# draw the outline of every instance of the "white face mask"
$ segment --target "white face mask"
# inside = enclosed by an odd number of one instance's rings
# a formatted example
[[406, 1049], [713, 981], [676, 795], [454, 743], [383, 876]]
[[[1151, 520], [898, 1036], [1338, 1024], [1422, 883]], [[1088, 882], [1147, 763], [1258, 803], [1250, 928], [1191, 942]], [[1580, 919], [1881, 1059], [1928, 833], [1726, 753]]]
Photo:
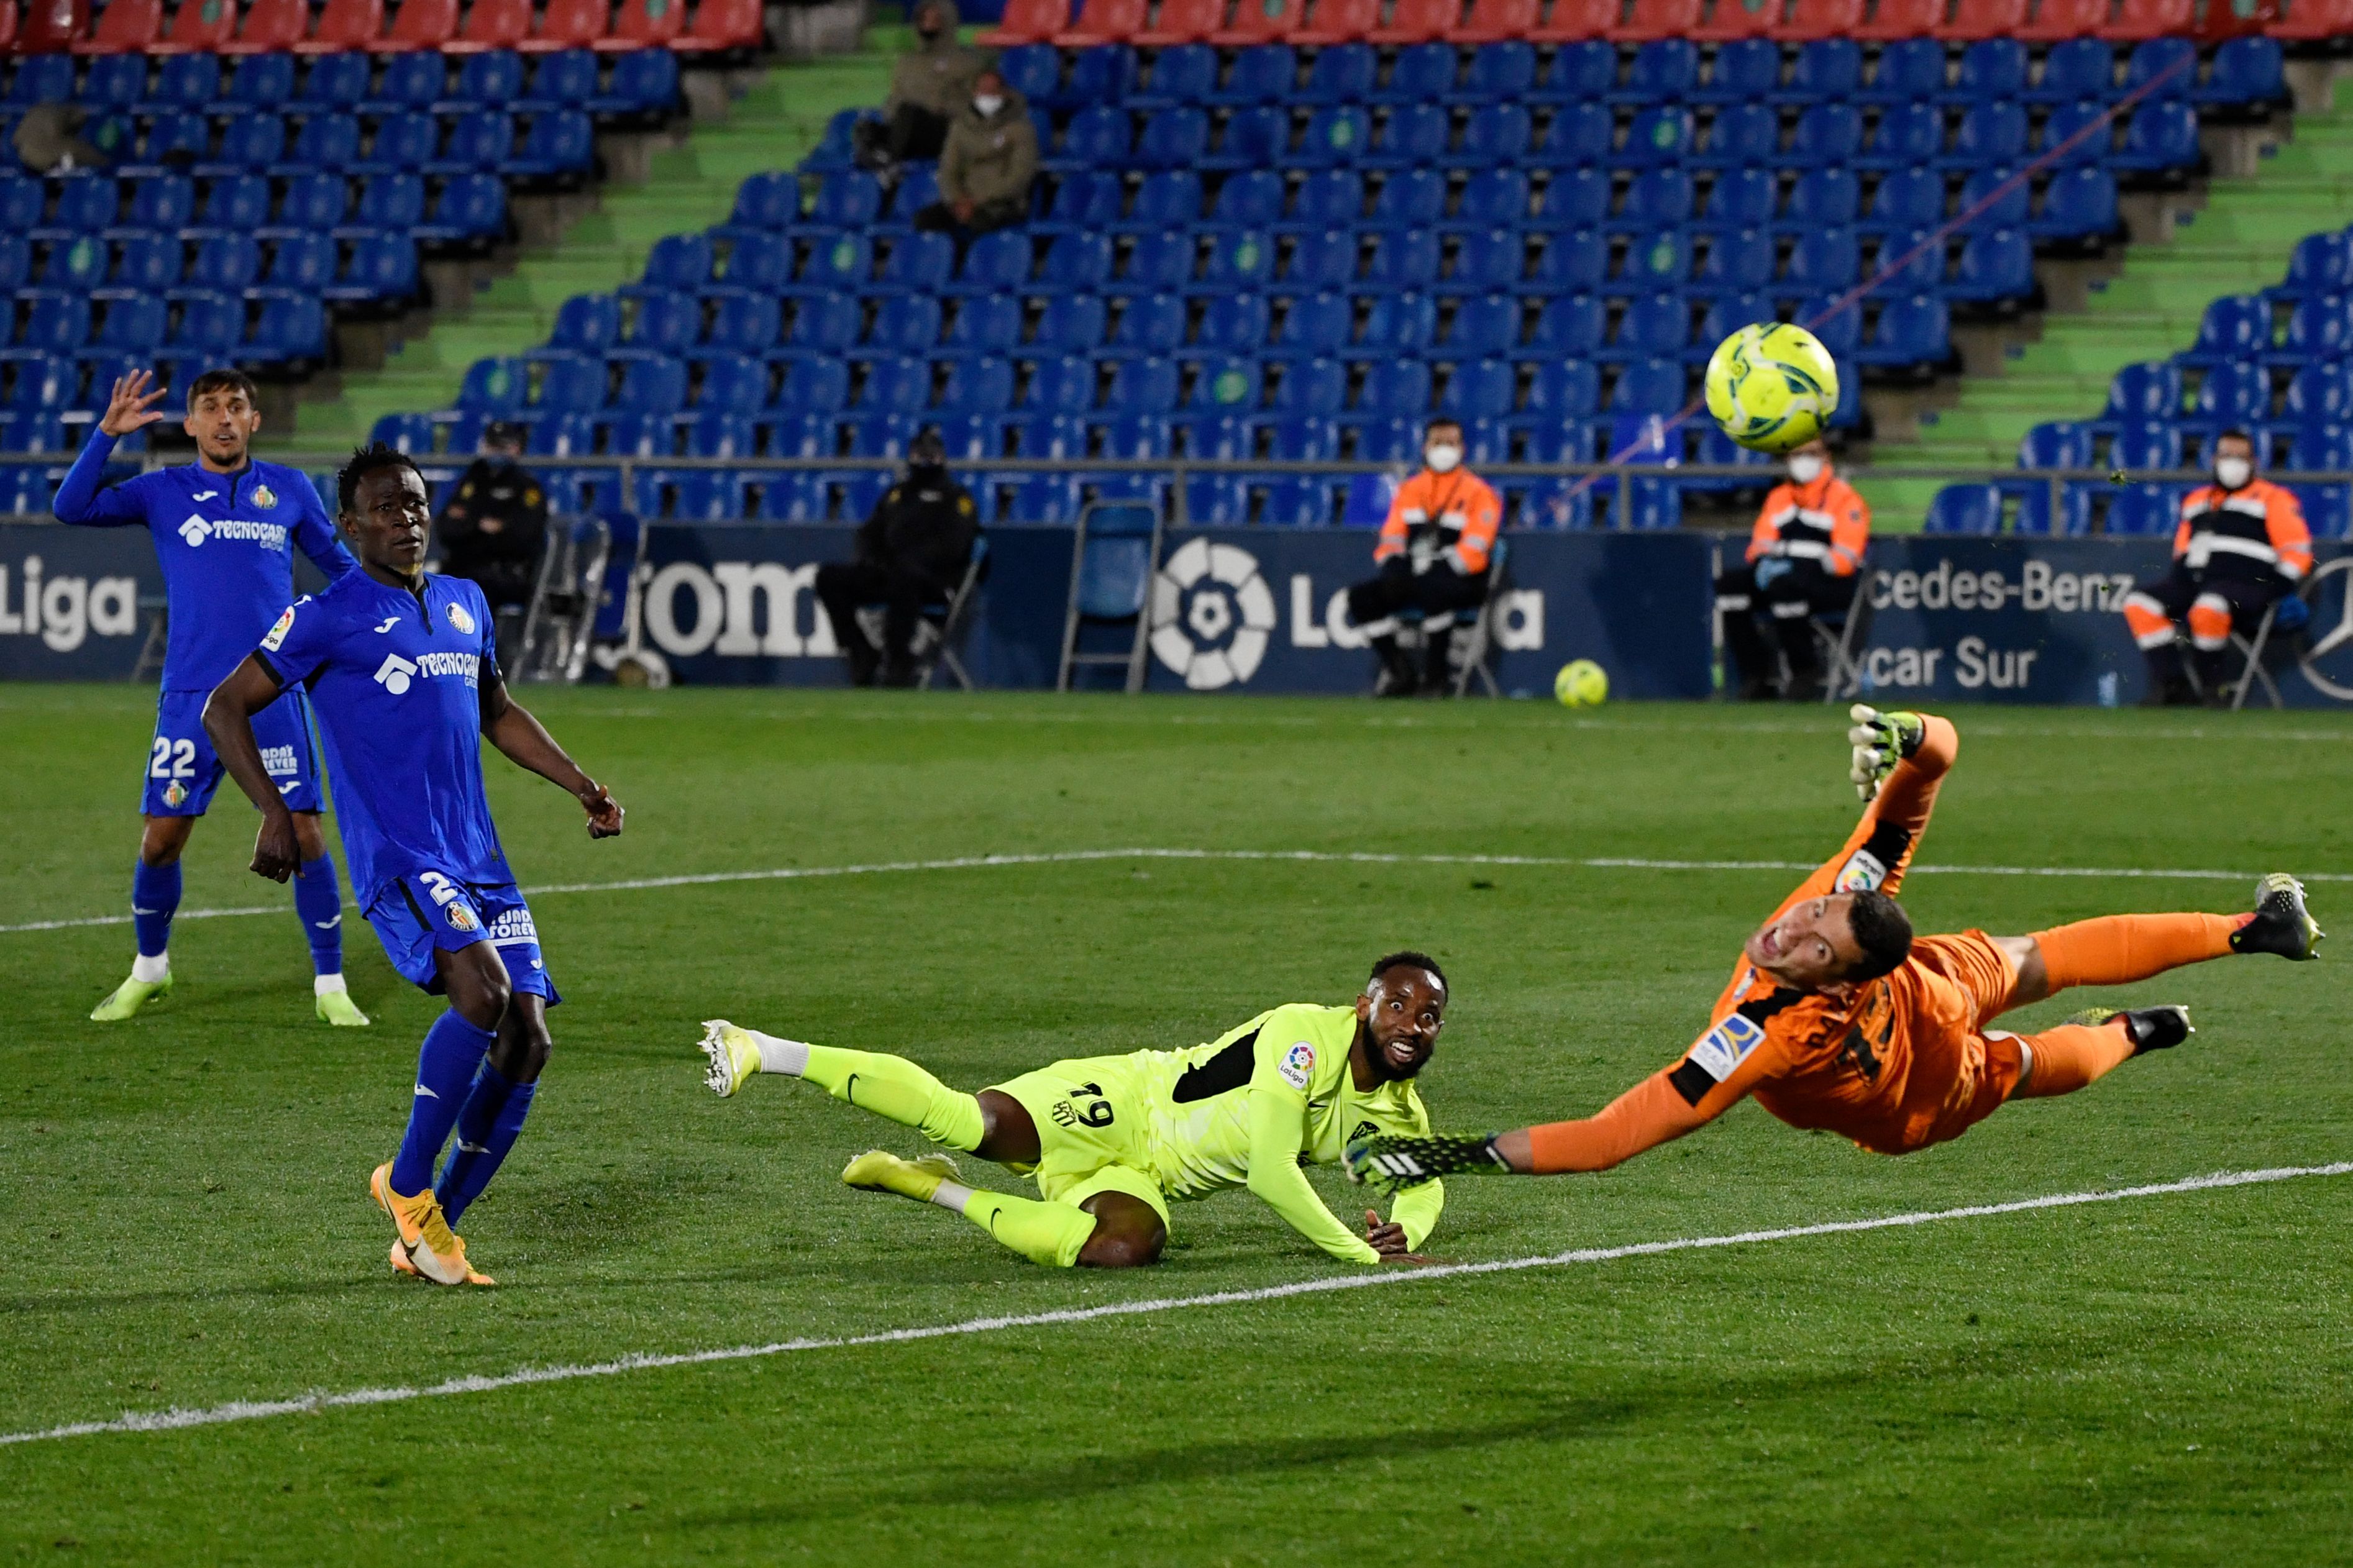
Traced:
[[1800, 486], [1810, 485], [1819, 478], [1824, 468], [1824, 459], [1820, 456], [1810, 454], [1799, 454], [1791, 457], [1788, 461], [1788, 472], [1792, 481]]
[[2226, 489], [2235, 490], [2246, 485], [2252, 478], [2252, 464], [2249, 459], [2232, 457], [2217, 458], [2214, 467], [2215, 476], [2218, 483]]
[[1462, 456], [1461, 448], [1450, 443], [1429, 447], [1425, 453], [1425, 465], [1431, 471], [1441, 474], [1451, 472], [1460, 465]]
[[1005, 100], [1001, 96], [991, 94], [976, 95], [973, 101], [975, 110], [984, 117], [993, 117], [1002, 107]]

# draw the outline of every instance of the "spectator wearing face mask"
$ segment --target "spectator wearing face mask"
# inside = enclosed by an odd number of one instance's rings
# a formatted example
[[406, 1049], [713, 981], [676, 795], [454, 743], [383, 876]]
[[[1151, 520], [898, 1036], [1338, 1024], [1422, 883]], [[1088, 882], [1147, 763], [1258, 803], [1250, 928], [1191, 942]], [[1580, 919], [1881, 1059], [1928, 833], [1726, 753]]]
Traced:
[[900, 162], [938, 159], [953, 120], [968, 106], [976, 79], [992, 65], [992, 54], [959, 41], [959, 12], [952, 0], [925, 0], [912, 14], [917, 47], [896, 60], [881, 120], [860, 122], [856, 133], [860, 163], [887, 176], [893, 176]]
[[968, 106], [951, 123], [941, 155], [938, 175], [941, 201], [920, 211], [913, 219], [917, 228], [951, 233], [962, 243], [977, 235], [1027, 221], [1030, 194], [1039, 165], [1037, 140], [1025, 99], [991, 68], [976, 79]]
[[[1419, 690], [1440, 695], [1450, 689], [1449, 657], [1456, 613], [1475, 613], [1487, 600], [1490, 562], [1502, 516], [1501, 500], [1490, 486], [1462, 467], [1464, 429], [1454, 420], [1438, 420], [1426, 427], [1422, 465], [1396, 491], [1374, 552], [1378, 574], [1347, 590], [1348, 614], [1379, 655], [1382, 671], [1377, 695], [1409, 698]], [[1398, 641], [1399, 611], [1421, 611], [1425, 643], [1424, 668], [1419, 672]]]
[[[1872, 519], [1867, 502], [1834, 471], [1826, 444], [1816, 439], [1788, 454], [1786, 479], [1769, 492], [1755, 523], [1743, 563], [1715, 580], [1716, 606], [1742, 700], [1815, 700], [1820, 696], [1820, 655], [1810, 622], [1815, 615], [1841, 613], [1850, 606], [1868, 542]], [[1786, 691], [1781, 682], [1774, 645], [1789, 668]]]
[[[2310, 534], [2295, 494], [2255, 475], [2253, 441], [2246, 433], [2231, 429], [2214, 442], [2213, 484], [2200, 487], [2184, 499], [2175, 538], [2171, 570], [2164, 576], [2140, 584], [2125, 599], [2124, 616], [2148, 664], [2150, 681], [2145, 705], [2182, 705], [2198, 700], [2200, 690], [2208, 703], [2227, 707], [2230, 696], [2222, 667], [2232, 631], [2252, 632], [2274, 601], [2294, 592], [2314, 565]], [[2186, 629], [2190, 646], [2188, 666], [2178, 644], [2177, 626]]]
[[[962, 583], [980, 531], [975, 500], [948, 472], [944, 441], [937, 428], [926, 427], [910, 444], [907, 475], [885, 492], [857, 534], [854, 561], [821, 565], [813, 584], [849, 665], [852, 685], [872, 686], [880, 670], [886, 686], [914, 685], [913, 642], [923, 605], [942, 601]], [[877, 603], [884, 607], [882, 647], [877, 648], [860, 622], [859, 609]]]

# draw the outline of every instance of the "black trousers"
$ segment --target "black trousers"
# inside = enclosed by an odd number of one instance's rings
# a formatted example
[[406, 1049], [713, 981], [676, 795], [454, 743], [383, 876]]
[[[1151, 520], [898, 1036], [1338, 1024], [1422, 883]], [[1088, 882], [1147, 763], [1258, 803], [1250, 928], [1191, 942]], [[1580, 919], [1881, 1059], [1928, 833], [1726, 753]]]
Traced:
[[[913, 671], [913, 643], [923, 606], [938, 601], [946, 590], [928, 580], [869, 560], [821, 564], [815, 578], [814, 592], [827, 613], [836, 641], [847, 658], [853, 685], [872, 685], [879, 666], [894, 681], [908, 679]], [[867, 637], [857, 617], [860, 608], [878, 603], [884, 607], [884, 644], [879, 649]]]
[[1418, 575], [1402, 555], [1385, 561], [1377, 575], [1352, 585], [1346, 592], [1350, 621], [1366, 631], [1390, 678], [1390, 690], [1410, 692], [1418, 682], [1410, 663], [1397, 643], [1395, 616], [1405, 611], [1419, 611], [1424, 617], [1425, 659], [1419, 683], [1430, 689], [1440, 689], [1447, 684], [1454, 614], [1476, 610], [1486, 602], [1489, 582], [1487, 573], [1462, 574], [1441, 563]]
[[1810, 686], [1820, 677], [1820, 655], [1809, 620], [1813, 616], [1843, 613], [1852, 602], [1854, 578], [1833, 576], [1810, 563], [1794, 563], [1762, 587], [1757, 585], [1756, 565], [1745, 564], [1718, 575], [1715, 584], [1716, 605], [1723, 621], [1726, 646], [1737, 678], [1751, 691], [1772, 682], [1778, 672], [1774, 646], [1787, 659], [1794, 685]]
[[880, 123], [865, 122], [859, 128], [862, 152], [881, 154], [882, 159], [896, 162], [936, 160], [940, 156], [949, 124], [948, 119], [919, 105], [902, 103]]
[[919, 230], [947, 233], [954, 237], [960, 247], [977, 236], [1022, 223], [1028, 218], [1029, 205], [1026, 198], [1007, 197], [976, 205], [969, 221], [959, 220], [944, 200], [918, 210], [913, 224]]
[[[2178, 564], [2165, 575], [2136, 585], [2132, 597], [2151, 599], [2168, 620], [2189, 632], [2192, 639], [2186, 653], [2201, 690], [2211, 694], [2227, 679], [2228, 639], [2200, 635], [2208, 617], [2198, 601], [2220, 599], [2230, 616], [2229, 630], [2251, 637], [2272, 603], [2284, 593], [2283, 584], [2242, 577], [2198, 577]], [[2143, 649], [2154, 689], [2179, 689], [2185, 680], [2184, 648], [2179, 642], [2168, 642]]]

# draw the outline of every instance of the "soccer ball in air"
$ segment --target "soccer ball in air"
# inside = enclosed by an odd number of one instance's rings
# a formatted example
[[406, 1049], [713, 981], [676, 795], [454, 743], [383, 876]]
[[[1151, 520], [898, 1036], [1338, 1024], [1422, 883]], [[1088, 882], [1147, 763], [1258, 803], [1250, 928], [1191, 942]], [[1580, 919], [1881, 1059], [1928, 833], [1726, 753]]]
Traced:
[[1725, 339], [1713, 353], [1705, 373], [1704, 394], [1708, 410], [1723, 430], [1742, 447], [1771, 453], [1788, 452], [1819, 436], [1839, 404], [1838, 374], [1830, 353], [1812, 333], [1794, 324], [1776, 322], [1746, 325]]
[[1606, 673], [1599, 664], [1589, 659], [1577, 659], [1562, 667], [1556, 675], [1554, 688], [1556, 698], [1563, 705], [1573, 709], [1599, 706], [1607, 700], [1609, 684]]

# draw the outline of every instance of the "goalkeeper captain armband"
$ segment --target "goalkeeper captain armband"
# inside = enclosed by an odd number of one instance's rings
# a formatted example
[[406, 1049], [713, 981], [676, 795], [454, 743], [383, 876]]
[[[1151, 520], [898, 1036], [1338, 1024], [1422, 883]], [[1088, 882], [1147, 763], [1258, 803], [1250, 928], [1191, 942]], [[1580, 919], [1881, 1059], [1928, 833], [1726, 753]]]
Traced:
[[1343, 1158], [1351, 1181], [1372, 1184], [1392, 1194], [1441, 1176], [1466, 1173], [1509, 1173], [1511, 1168], [1495, 1147], [1495, 1137], [1424, 1136], [1382, 1134], [1349, 1143]]

